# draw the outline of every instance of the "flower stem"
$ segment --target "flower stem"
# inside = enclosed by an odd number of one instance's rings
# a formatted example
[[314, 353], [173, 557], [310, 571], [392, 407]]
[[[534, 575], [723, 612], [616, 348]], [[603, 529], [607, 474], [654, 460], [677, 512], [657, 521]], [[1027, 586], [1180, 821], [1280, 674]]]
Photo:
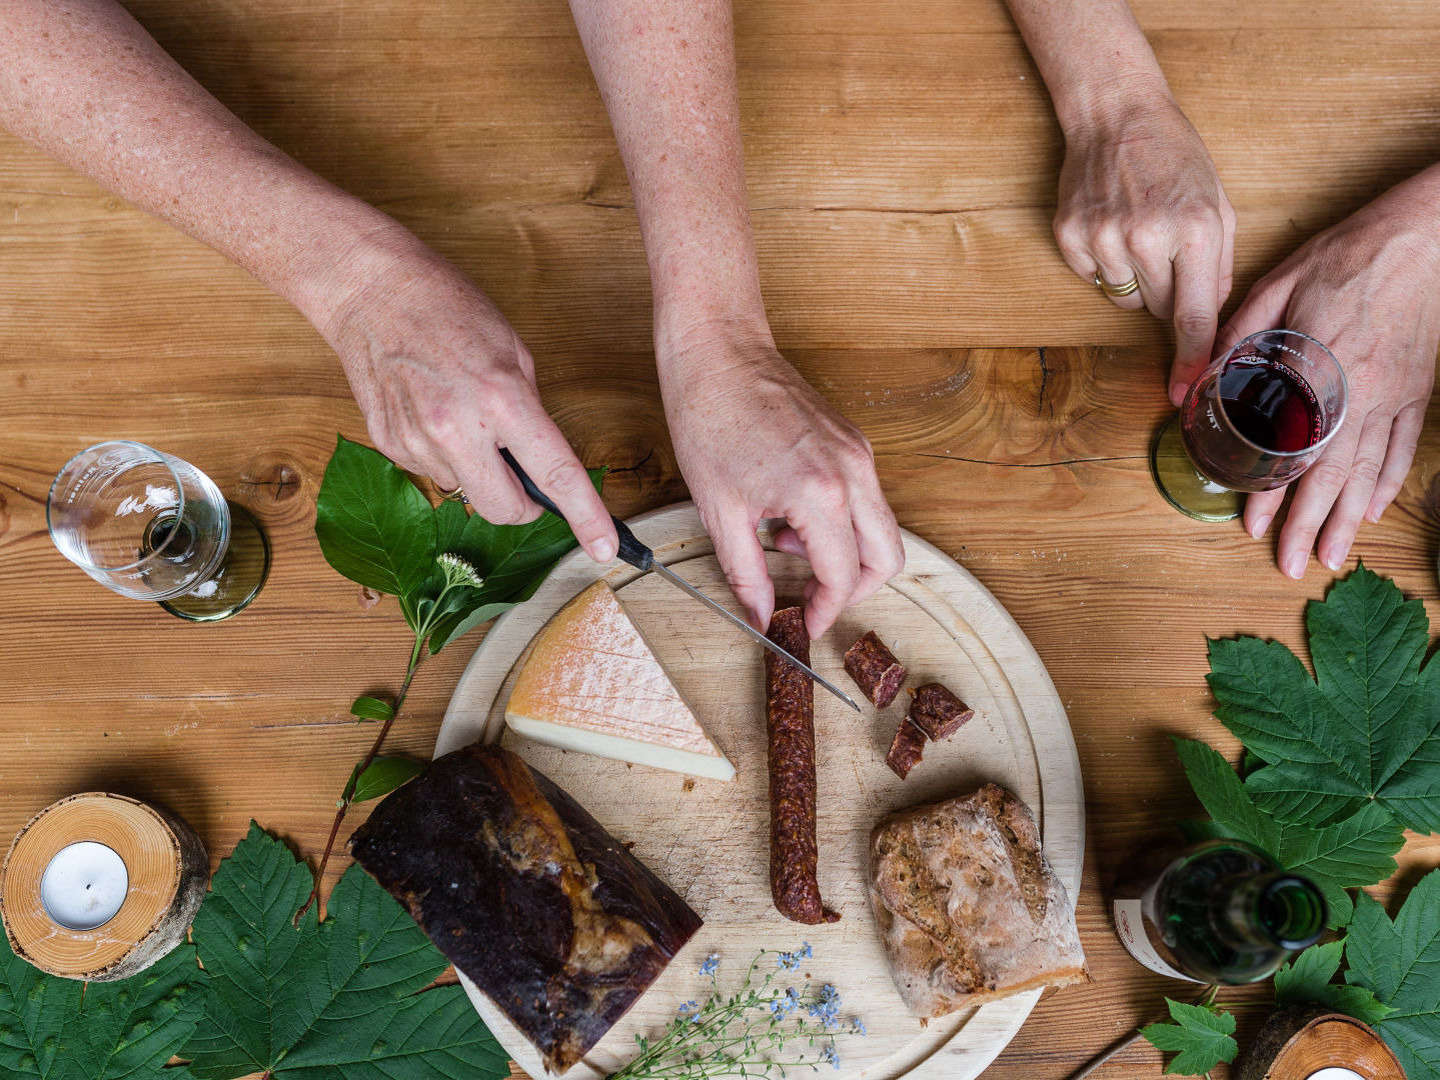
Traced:
[[[416, 641], [403, 681], [394, 701], [391, 714], [383, 723], [369, 750], [353, 774], [359, 777], [378, 755], [389, 732], [403, 705], [413, 678], [423, 657], [422, 647], [429, 628], [428, 623], [417, 632]], [[325, 847], [316, 869], [312, 889], [304, 904], [294, 916], [293, 924], [298, 926], [299, 921], [318, 899], [325, 871], [342, 823], [353, 801], [353, 789], [347, 781], [346, 789], [342, 794]]]

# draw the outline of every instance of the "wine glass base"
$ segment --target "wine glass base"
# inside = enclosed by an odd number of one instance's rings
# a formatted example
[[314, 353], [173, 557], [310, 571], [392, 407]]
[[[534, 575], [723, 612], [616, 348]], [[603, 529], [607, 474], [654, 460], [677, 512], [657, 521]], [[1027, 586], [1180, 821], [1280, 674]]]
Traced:
[[1194, 519], [1209, 522], [1224, 522], [1239, 517], [1243, 509], [1243, 494], [1223, 487], [1210, 480], [1196, 469], [1184, 449], [1178, 414], [1171, 417], [1158, 432], [1151, 446], [1149, 460], [1153, 479], [1160, 492], [1174, 508]]
[[256, 519], [243, 507], [229, 501], [231, 529], [227, 550], [214, 576], [191, 592], [159, 602], [159, 606], [177, 617], [194, 622], [213, 622], [229, 618], [247, 607], [260, 592], [268, 576], [271, 558], [268, 539]]

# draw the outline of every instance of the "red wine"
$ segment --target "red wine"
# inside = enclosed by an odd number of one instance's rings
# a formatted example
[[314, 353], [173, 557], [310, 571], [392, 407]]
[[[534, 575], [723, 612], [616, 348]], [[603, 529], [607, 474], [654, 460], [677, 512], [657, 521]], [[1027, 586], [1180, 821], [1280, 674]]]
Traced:
[[1292, 453], [1303, 450], [1319, 442], [1323, 435], [1324, 417], [1313, 390], [1303, 379], [1288, 367], [1269, 357], [1249, 356], [1232, 359], [1220, 376], [1219, 391], [1225, 413], [1235, 430], [1255, 445], [1272, 452]]

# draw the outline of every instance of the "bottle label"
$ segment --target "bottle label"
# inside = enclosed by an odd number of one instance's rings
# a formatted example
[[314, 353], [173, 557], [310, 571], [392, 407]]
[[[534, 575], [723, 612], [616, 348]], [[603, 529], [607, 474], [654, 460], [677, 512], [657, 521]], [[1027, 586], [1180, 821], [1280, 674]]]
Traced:
[[1143, 919], [1143, 905], [1140, 899], [1117, 900], [1113, 902], [1114, 924], [1119, 938], [1127, 950], [1137, 961], [1150, 970], [1167, 977], [1203, 985], [1203, 981], [1182, 973], [1162, 958], [1152, 945], [1145, 931]]

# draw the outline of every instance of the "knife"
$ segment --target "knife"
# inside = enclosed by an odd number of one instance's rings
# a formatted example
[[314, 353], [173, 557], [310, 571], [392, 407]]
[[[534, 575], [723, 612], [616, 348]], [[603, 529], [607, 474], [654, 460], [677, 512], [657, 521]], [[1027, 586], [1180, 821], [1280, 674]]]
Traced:
[[[863, 711], [852, 698], [749, 624], [714, 601], [656, 559], [652, 550], [641, 542], [624, 522], [612, 515], [611, 519], [619, 539], [618, 558], [644, 573], [653, 571], [711, 609], [765, 648], [787, 661], [857, 712]], [[501, 448], [499, 453], [514, 473], [529, 497], [546, 510], [563, 519], [563, 515], [553, 501], [543, 493], [506, 448]]]

